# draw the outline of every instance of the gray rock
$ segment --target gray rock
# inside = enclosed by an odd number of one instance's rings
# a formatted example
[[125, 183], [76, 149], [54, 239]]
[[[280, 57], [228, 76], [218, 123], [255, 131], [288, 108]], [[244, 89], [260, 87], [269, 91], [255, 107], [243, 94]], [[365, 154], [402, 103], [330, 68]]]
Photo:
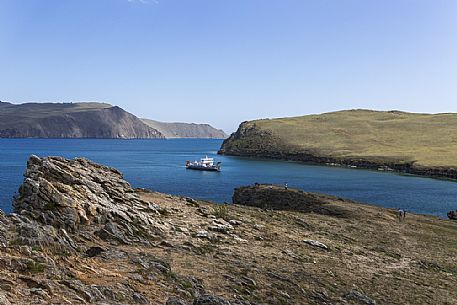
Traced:
[[203, 295], [198, 297], [194, 300], [193, 305], [230, 305], [230, 302], [227, 300], [221, 297], [210, 295]]
[[256, 287], [257, 285], [257, 283], [252, 279], [246, 276], [243, 276], [242, 279], [242, 284], [246, 286], [252, 287]]
[[129, 240], [128, 240], [120, 226], [110, 221], [109, 222], [105, 224], [104, 228], [99, 231], [95, 232], [96, 235], [102, 239], [108, 241], [118, 241], [125, 244], [129, 244]]
[[137, 304], [142, 304], [146, 305], [150, 303], [149, 302], [144, 296], [139, 293], [135, 292], [132, 296], [132, 300]]
[[201, 238], [208, 238], [209, 236], [209, 235], [208, 231], [202, 230], [199, 231], [198, 230], [195, 236]]
[[169, 299], [167, 300], [165, 305], [187, 305], [189, 304], [185, 301], [176, 297], [169, 297], [171, 298], [167, 298]]
[[234, 228], [231, 224], [227, 223], [224, 224], [218, 223], [215, 221], [214, 220], [213, 224], [208, 227], [209, 230], [226, 234], [233, 230]]
[[188, 197], [185, 198], [186, 202], [191, 203], [193, 205], [198, 205], [198, 203], [195, 199]]
[[170, 272], [171, 268], [170, 264], [166, 262], [148, 254], [143, 253], [139, 253], [139, 255], [132, 258], [131, 260], [132, 262], [140, 265], [145, 269], [146, 269], [150, 272], [161, 273], [166, 274]]
[[258, 224], [254, 224], [253, 227], [255, 230], [262, 230], [264, 227], [264, 225]]
[[344, 299], [356, 302], [357, 304], [368, 305], [376, 305], [376, 302], [369, 297], [356, 290], [353, 290], [346, 294]]
[[306, 239], [302, 241], [312, 246], [321, 248], [327, 250], [328, 250], [328, 246], [325, 244], [321, 242], [314, 240], [309, 239]]

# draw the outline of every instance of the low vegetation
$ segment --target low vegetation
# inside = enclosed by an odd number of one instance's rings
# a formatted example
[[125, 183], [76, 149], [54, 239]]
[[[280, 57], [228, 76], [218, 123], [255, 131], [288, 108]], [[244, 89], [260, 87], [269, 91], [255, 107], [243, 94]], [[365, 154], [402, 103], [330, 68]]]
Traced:
[[259, 133], [266, 133], [271, 136], [263, 140], [272, 139], [275, 145], [264, 143], [255, 143], [262, 140], [240, 134], [226, 141], [222, 148], [227, 153], [245, 150], [250, 156], [267, 148], [277, 153], [298, 153], [303, 152], [318, 156], [346, 159], [359, 158], [374, 162], [414, 163], [414, 166], [441, 167], [457, 167], [457, 114], [450, 113], [438, 114], [421, 114], [392, 111], [350, 110], [322, 114], [285, 118], [256, 120], [244, 123], [244, 130], [255, 129]]

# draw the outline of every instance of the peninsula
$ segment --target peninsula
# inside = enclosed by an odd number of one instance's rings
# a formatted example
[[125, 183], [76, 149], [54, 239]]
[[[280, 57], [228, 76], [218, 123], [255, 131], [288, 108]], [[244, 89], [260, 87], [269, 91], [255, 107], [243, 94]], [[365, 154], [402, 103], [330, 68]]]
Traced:
[[457, 271], [455, 260], [457, 253], [457, 222], [429, 216], [408, 214], [405, 220], [399, 220], [395, 210], [355, 203], [349, 200], [270, 185], [243, 186], [234, 190], [233, 205], [223, 205], [131, 187], [118, 170], [80, 158], [70, 160], [59, 157], [44, 157], [30, 156], [24, 178], [13, 204], [14, 213], [7, 215], [0, 211], [0, 303], [5, 305], [18, 304], [132, 304], [201, 305], [310, 304], [457, 304]]
[[457, 114], [450, 113], [438, 114], [422, 114], [393, 111], [350, 110], [321, 114], [287, 118], [254, 120], [242, 123], [236, 132], [223, 142], [219, 154], [291, 160], [338, 166], [345, 166], [384, 170], [390, 170], [419, 175], [457, 179]]

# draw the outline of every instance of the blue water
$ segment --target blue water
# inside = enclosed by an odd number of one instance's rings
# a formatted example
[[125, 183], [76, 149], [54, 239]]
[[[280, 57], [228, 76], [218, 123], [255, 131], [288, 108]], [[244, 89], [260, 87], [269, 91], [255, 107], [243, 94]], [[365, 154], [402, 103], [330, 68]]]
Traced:
[[[70, 158], [83, 156], [100, 163], [115, 167], [122, 171], [126, 179], [135, 187], [143, 187], [162, 192], [210, 200], [217, 202], [230, 202], [234, 187], [256, 183], [288, 183], [290, 187], [296, 187], [308, 191], [327, 193], [363, 202], [394, 208], [403, 208], [411, 212], [436, 215], [444, 218], [448, 211], [457, 209], [457, 183], [455, 182], [372, 171], [308, 165], [292, 162], [263, 160], [215, 155], [223, 141], [200, 139], [152, 140], [40, 139], [0, 139], [0, 208], [7, 212], [11, 211], [12, 198], [22, 181], [27, 159], [31, 153], [41, 156], [58, 155]], [[221, 173], [186, 170], [184, 166], [186, 160], [198, 159], [205, 155], [212, 156], [218, 161], [222, 161], [223, 169]]]

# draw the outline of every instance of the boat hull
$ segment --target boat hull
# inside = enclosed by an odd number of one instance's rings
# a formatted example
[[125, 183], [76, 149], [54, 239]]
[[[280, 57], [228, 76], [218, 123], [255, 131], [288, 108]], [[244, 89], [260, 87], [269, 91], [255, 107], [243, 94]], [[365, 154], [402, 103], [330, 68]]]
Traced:
[[220, 171], [220, 167], [212, 166], [214, 167], [207, 167], [201, 166], [189, 165], [185, 167], [187, 168], [186, 169], [196, 170], [203, 171], [214, 171], [218, 172]]

